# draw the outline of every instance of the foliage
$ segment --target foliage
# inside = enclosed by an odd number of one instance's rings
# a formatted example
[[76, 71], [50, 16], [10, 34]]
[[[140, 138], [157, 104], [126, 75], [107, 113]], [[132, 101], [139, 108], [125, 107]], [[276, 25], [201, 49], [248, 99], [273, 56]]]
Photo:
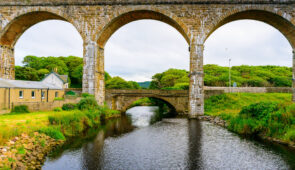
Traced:
[[65, 95], [74, 96], [76, 95], [76, 93], [72, 91], [69, 91], [65, 93], [67, 94]]
[[142, 98], [132, 103], [129, 107], [130, 108], [137, 106], [152, 106], [153, 104], [151, 100], [149, 99], [151, 98]]
[[[176, 84], [183, 83], [188, 83], [189, 81], [188, 72], [184, 70], [172, 69], [170, 69], [162, 73], [158, 73], [156, 74], [152, 77], [152, 81], [149, 88], [152, 89], [161, 89], [175, 86]], [[178, 87], [182, 87], [180, 86], [178, 85]]]
[[131, 81], [127, 81], [120, 77], [115, 77], [108, 79], [106, 82], [106, 88], [109, 89], [140, 89], [140, 87], [137, 82]]
[[79, 110], [88, 110], [86, 109], [90, 110], [94, 110], [98, 105], [96, 99], [93, 97], [84, 97], [86, 98], [82, 98], [77, 105]]
[[48, 126], [50, 127], [44, 127], [39, 129], [38, 131], [39, 133], [43, 133], [49, 136], [54, 139], [59, 140], [65, 140], [65, 137], [61, 131], [60, 128], [56, 127]]
[[82, 87], [83, 62], [83, 58], [73, 56], [63, 57], [42, 57], [30, 56], [26, 56], [23, 61], [24, 66], [23, 67], [19, 66], [16, 66], [15, 71], [16, 79], [20, 80], [24, 80], [39, 81], [43, 79], [45, 75], [49, 73], [51, 71], [57, 69], [58, 74], [64, 75], [64, 74], [69, 76], [69, 81], [75, 86]]
[[14, 106], [11, 112], [12, 113], [29, 113], [29, 111], [28, 106], [24, 105], [19, 105], [21, 106]]
[[243, 93], [241, 94], [224, 94], [210, 97], [209, 99], [205, 100], [205, 114], [213, 116], [218, 116], [223, 119], [227, 121], [228, 125], [228, 129], [242, 135], [250, 136], [261, 135], [270, 137], [282, 140], [288, 142], [295, 142], [295, 105], [291, 101], [291, 94], [274, 93], [260, 94], [249, 94]]
[[56, 101], [60, 101], [65, 99], [61, 97], [60, 97], [55, 97], [54, 100]]
[[[233, 66], [231, 69], [231, 75], [232, 83], [236, 81], [237, 86], [244, 87], [263, 87], [261, 86], [270, 87], [290, 87], [292, 84], [292, 70], [290, 67], [276, 66], [251, 66], [243, 65], [241, 66]], [[184, 70], [174, 69], [170, 69], [162, 73], [157, 73], [152, 77], [152, 81], [149, 87], [151, 89], [188, 89], [189, 85], [189, 81], [188, 72]], [[212, 64], [204, 65], [204, 82], [205, 86], [228, 86], [229, 74], [229, 68]]]
[[82, 97], [84, 98], [89, 97], [93, 97], [95, 96], [88, 93], [82, 93]]
[[56, 109], [55, 107], [53, 111], [57, 112], [61, 112], [62, 110], [62, 108], [58, 107], [56, 107]]
[[62, 109], [63, 110], [67, 111], [74, 110], [77, 108], [77, 105], [72, 103], [65, 103], [67, 104], [63, 104]]

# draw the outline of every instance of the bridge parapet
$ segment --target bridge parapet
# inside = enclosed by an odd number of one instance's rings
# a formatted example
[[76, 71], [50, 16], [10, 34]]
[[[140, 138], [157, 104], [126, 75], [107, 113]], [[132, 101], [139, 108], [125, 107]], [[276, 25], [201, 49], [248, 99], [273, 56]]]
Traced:
[[28, 5], [46, 5], [48, 6], [53, 5], [57, 6], [58, 5], [141, 5], [172, 4], [293, 4], [295, 0], [172, 0], [174, 1], [168, 0], [82, 0], [84, 1], [78, 0], [21, 0], [7, 0], [3, 1], [0, 1], [0, 5], [23, 5], [21, 6]]

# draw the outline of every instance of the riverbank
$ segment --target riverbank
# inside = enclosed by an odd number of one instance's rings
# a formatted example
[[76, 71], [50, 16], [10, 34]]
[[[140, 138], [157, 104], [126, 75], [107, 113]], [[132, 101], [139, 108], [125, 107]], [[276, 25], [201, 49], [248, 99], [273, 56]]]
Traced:
[[80, 102], [75, 110], [67, 111], [63, 111], [60, 109], [55, 109], [55, 111], [49, 112], [25, 113], [13, 113], [0, 116], [0, 143], [0, 169], [19, 169], [23, 168], [28, 169], [41, 169], [41, 167], [47, 154], [64, 143], [69, 138], [77, 136], [89, 128], [97, 128], [108, 119], [120, 116], [120, 112], [109, 109], [105, 106], [98, 106], [92, 103], [92, 99], [88, 98]]
[[224, 94], [211, 97], [205, 101], [205, 116], [199, 118], [206, 120], [218, 125], [225, 127], [231, 131], [244, 136], [253, 137], [258, 137], [262, 139], [289, 146], [290, 147], [295, 148], [295, 105], [291, 101], [291, 94], [286, 94], [278, 93], [260, 94], [236, 93], [229, 94]]

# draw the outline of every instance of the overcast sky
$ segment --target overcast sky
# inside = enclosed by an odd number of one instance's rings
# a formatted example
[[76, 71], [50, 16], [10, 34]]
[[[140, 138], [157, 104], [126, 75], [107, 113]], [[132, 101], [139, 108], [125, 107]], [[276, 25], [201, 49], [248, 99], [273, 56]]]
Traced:
[[[141, 20], [127, 24], [114, 33], [105, 46], [105, 70], [113, 76], [120, 76], [128, 80], [141, 81], [149, 81], [154, 73], [162, 72], [170, 68], [189, 69], [189, 59], [188, 44], [179, 32], [172, 27], [162, 22], [150, 20]], [[205, 43], [204, 64], [215, 64], [227, 66], [229, 56], [232, 60], [232, 65], [272, 65], [291, 66], [292, 62], [292, 50], [290, 45], [284, 36], [278, 31], [272, 27], [261, 22], [246, 20], [229, 23], [221, 27], [210, 36]], [[46, 21], [35, 25], [26, 31], [17, 42], [15, 49], [15, 53], [16, 65], [22, 65], [22, 60], [26, 55], [47, 56], [66, 56], [73, 55], [82, 57], [83, 53], [82, 46], [83, 42], [79, 34], [71, 24], [63, 21]]]

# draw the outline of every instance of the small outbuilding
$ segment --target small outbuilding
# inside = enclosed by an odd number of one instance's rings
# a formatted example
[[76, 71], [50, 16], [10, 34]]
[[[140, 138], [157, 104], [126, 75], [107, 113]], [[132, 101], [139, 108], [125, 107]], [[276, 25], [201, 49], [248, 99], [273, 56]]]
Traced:
[[16, 80], [12, 80], [4, 79], [0, 78], [0, 110], [9, 110], [15, 105], [25, 105], [31, 103], [36, 103], [53, 102], [57, 98], [64, 98], [64, 89], [68, 87], [68, 80], [67, 82], [68, 77], [64, 75], [59, 75], [54, 72], [49, 73], [51, 74], [46, 75], [44, 79], [40, 81], [32, 81]]

